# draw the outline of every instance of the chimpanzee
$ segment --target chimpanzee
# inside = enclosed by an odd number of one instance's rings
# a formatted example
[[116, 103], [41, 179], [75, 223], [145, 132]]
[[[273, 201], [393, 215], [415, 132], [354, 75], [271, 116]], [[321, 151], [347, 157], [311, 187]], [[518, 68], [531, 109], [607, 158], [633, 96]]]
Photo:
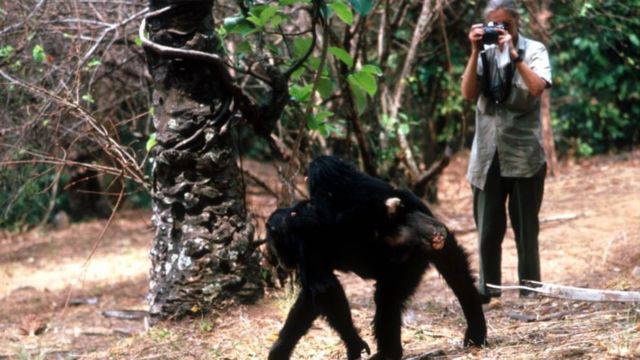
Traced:
[[446, 227], [434, 219], [428, 208], [410, 192], [395, 189], [384, 181], [363, 174], [347, 163], [333, 157], [319, 157], [310, 164], [308, 182], [311, 199], [297, 204], [293, 207], [277, 209], [267, 221], [267, 241], [283, 266], [298, 270], [302, 288], [269, 355], [269, 360], [288, 359], [298, 341], [307, 331], [316, 317], [323, 314], [346, 344], [348, 359], [358, 359], [364, 351], [370, 353], [369, 347], [358, 334], [353, 324], [348, 303], [343, 289], [333, 272], [335, 270], [353, 272], [361, 277], [376, 280], [374, 329], [378, 352], [370, 359], [400, 359], [402, 355], [401, 338], [401, 315], [405, 302], [413, 294], [429, 264], [433, 263], [452, 289], [460, 303], [468, 325], [464, 339], [464, 345], [484, 345], [486, 337], [486, 325], [480, 298], [473, 283], [466, 254]]

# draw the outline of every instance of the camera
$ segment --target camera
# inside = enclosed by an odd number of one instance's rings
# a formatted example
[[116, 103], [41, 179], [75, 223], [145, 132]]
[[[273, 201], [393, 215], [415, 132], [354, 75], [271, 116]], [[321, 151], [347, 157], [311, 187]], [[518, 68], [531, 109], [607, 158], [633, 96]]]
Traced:
[[489, 22], [487, 25], [483, 26], [484, 34], [482, 38], [482, 41], [484, 45], [498, 44], [498, 38], [501, 34], [497, 29], [508, 31], [507, 29], [507, 25], [503, 23], [499, 23]]

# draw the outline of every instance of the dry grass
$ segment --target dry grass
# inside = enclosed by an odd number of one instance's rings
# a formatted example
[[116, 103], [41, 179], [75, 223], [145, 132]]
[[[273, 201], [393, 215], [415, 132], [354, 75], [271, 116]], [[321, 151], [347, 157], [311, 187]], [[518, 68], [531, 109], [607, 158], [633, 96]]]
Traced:
[[[289, 291], [273, 290], [258, 304], [233, 306], [223, 312], [176, 323], [163, 323], [145, 332], [144, 322], [110, 319], [100, 315], [104, 309], [145, 309], [147, 253], [152, 237], [145, 214], [126, 214], [115, 222], [87, 267], [82, 266], [104, 222], [76, 224], [65, 231], [5, 236], [0, 244], [0, 358], [35, 359], [58, 358], [105, 359], [264, 359], [281, 326], [294, 297]], [[460, 345], [465, 324], [454, 296], [434, 271], [428, 273], [408, 307], [404, 317], [403, 342], [407, 355], [430, 353], [430, 358], [463, 359], [599, 359], [640, 358], [640, 304], [590, 303], [545, 298], [521, 299], [513, 292], [505, 292], [500, 303], [486, 307], [490, 345], [482, 349], [465, 349]], [[564, 164], [559, 176], [548, 179], [541, 218], [556, 219], [560, 215], [577, 215], [568, 220], [553, 220], [543, 224], [540, 238], [544, 281], [568, 285], [623, 290], [640, 290], [640, 278], [631, 274], [634, 268], [640, 265], [640, 150], [617, 158], [600, 158], [580, 163]], [[470, 190], [463, 177], [467, 158], [460, 155], [447, 169], [440, 182], [442, 204], [436, 209], [451, 227], [461, 230], [472, 229]], [[324, 321], [318, 321], [297, 347], [293, 359], [344, 359], [343, 345]], [[372, 283], [350, 275], [340, 275], [351, 303], [354, 320], [364, 338], [373, 346], [370, 322], [373, 316]], [[512, 234], [508, 233], [503, 248], [503, 275], [505, 283], [516, 283], [516, 259]], [[19, 328], [27, 326], [25, 318], [48, 323], [48, 330], [40, 336], [23, 336]], [[249, 200], [263, 216], [270, 212], [275, 202], [252, 191]], [[476, 250], [476, 235], [470, 231], [461, 231], [459, 239], [473, 255]], [[96, 305], [65, 306], [67, 298], [98, 298]], [[476, 257], [472, 255], [472, 267], [476, 269]], [[262, 166], [256, 173], [267, 174]]]

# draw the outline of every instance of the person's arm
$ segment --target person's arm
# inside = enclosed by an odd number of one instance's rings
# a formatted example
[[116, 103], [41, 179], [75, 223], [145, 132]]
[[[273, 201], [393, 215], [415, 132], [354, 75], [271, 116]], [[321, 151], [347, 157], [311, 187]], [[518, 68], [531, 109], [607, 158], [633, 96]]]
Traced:
[[464, 98], [469, 101], [476, 101], [480, 93], [479, 89], [477, 75], [477, 67], [479, 52], [480, 54], [479, 44], [484, 33], [482, 24], [473, 24], [468, 35], [471, 45], [471, 54], [463, 74], [461, 87], [461, 91]]
[[[530, 66], [523, 61], [520, 61], [515, 64], [516, 69], [526, 85], [529, 92], [532, 96], [540, 96], [547, 86], [547, 82], [532, 70]], [[518, 56], [517, 48], [514, 46], [513, 37], [506, 30], [498, 29], [501, 34], [498, 40], [498, 44], [501, 50], [502, 50], [505, 44], [509, 43], [509, 48], [511, 60], [515, 60]]]
[[[540, 96], [543, 92], [547, 86], [547, 82], [537, 74], [523, 61], [518, 61], [515, 66], [521, 77], [528, 88], [529, 92], [532, 96]], [[516, 49], [511, 48], [510, 55], [512, 60], [516, 59], [518, 55]]]

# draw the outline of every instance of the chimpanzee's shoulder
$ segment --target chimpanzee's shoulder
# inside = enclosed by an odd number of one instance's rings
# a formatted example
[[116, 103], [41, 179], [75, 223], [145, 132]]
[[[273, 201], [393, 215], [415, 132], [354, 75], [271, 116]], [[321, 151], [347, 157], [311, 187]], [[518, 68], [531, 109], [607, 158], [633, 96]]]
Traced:
[[432, 216], [432, 213], [425, 203], [425, 202], [412, 192], [406, 189], [396, 189], [394, 192], [394, 196], [400, 198], [402, 205], [409, 211], [419, 211], [427, 214]]

